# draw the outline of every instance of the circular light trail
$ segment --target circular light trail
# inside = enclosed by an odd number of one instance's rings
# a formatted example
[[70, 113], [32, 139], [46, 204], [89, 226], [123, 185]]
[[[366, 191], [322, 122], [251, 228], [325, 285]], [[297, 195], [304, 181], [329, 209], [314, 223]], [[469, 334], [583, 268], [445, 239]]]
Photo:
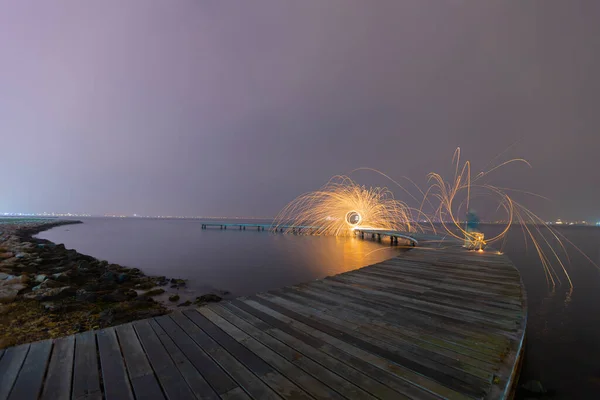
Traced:
[[358, 212], [353, 210], [348, 212], [345, 217], [346, 222], [351, 226], [355, 226], [359, 225], [362, 220], [362, 217]]

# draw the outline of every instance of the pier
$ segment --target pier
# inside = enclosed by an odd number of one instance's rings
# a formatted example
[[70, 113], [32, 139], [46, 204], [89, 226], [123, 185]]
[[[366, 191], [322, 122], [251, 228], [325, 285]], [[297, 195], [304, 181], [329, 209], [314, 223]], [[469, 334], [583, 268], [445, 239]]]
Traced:
[[[527, 317], [527, 298], [519, 273], [507, 257], [494, 251], [475, 252], [466, 250], [457, 241], [413, 236], [415, 246], [386, 261], [327, 278], [159, 317], [61, 338], [17, 346], [0, 351], [0, 399], [250, 399], [506, 399], [511, 397], [522, 357]], [[369, 235], [375, 233], [365, 230], [360, 234]]]

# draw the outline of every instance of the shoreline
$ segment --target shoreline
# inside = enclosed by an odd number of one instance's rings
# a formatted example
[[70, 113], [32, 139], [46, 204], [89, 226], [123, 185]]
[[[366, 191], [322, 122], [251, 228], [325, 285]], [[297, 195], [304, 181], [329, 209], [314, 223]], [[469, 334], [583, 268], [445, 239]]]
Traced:
[[137, 268], [130, 268], [91, 257], [47, 240], [34, 237], [38, 233], [59, 226], [78, 224], [83, 221], [37, 218], [0, 218], [0, 341], [0, 349], [15, 345], [68, 335], [95, 329], [99, 329], [137, 320], [166, 314], [180, 306], [186, 307], [211, 301], [220, 301], [220, 297], [213, 294], [196, 297], [196, 302], [188, 301], [179, 304], [178, 290], [185, 287], [185, 280], [146, 275]]

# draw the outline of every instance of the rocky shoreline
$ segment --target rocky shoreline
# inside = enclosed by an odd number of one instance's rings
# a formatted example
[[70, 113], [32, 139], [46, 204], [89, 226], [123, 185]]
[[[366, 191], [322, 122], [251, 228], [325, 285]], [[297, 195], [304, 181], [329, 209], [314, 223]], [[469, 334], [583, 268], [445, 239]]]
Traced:
[[[178, 295], [165, 296], [162, 287], [177, 288], [185, 286], [185, 280], [144, 275], [138, 268], [129, 268], [92, 258], [46, 240], [32, 237], [37, 233], [57, 226], [80, 223], [80, 221], [5, 218], [0, 220], [0, 348], [102, 328], [140, 319], [157, 316], [169, 312], [169, 302], [174, 305], [179, 299]], [[218, 295], [205, 295], [196, 299], [198, 303], [221, 300]], [[193, 302], [187, 301], [180, 306], [191, 306]], [[163, 297], [165, 301], [157, 301], [153, 297]]]

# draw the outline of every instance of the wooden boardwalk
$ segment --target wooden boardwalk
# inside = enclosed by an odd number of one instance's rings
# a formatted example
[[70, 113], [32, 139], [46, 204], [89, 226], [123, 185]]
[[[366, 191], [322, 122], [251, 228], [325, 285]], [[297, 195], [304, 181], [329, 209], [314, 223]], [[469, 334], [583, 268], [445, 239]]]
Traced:
[[519, 274], [507, 257], [491, 252], [468, 252], [455, 244], [442, 248], [431, 245], [414, 248], [388, 261], [325, 279], [204, 307], [72, 336], [13, 347], [0, 351], [0, 399], [219, 399], [437, 399], [508, 398], [522, 349], [527, 315], [525, 294]]

